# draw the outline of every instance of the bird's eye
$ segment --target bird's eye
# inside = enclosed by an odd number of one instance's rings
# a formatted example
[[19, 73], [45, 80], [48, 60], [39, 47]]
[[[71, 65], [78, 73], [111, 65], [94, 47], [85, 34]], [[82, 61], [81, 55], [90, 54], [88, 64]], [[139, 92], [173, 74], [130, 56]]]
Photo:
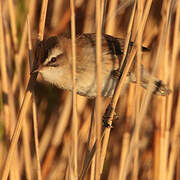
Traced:
[[56, 62], [56, 57], [52, 57], [51, 60], [52, 63]]

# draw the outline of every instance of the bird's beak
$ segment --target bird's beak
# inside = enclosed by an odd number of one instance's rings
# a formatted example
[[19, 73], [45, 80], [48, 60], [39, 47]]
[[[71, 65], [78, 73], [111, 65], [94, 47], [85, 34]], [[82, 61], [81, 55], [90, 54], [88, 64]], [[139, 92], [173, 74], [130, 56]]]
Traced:
[[40, 68], [41, 67], [34, 67], [30, 73], [31, 76], [33, 74], [39, 72]]
[[32, 70], [30, 73], [30, 75], [34, 74], [34, 73], [38, 72], [38, 69], [34, 69], [36, 70]]

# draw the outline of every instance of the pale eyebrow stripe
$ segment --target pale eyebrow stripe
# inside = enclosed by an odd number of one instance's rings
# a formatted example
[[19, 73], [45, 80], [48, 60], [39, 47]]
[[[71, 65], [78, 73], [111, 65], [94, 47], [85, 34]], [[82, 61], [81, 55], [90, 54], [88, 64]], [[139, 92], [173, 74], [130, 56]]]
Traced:
[[58, 48], [56, 48], [52, 49], [52, 51], [50, 53], [50, 55], [48, 55], [48, 59], [47, 57], [44, 63], [45, 64], [46, 64], [50, 61], [52, 57], [57, 57], [59, 55], [63, 54], [63, 51], [62, 50]]

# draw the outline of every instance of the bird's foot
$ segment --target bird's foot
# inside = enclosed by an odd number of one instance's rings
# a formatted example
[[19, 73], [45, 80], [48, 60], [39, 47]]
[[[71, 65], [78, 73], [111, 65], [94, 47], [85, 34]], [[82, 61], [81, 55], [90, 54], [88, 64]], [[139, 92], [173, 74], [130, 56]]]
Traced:
[[103, 118], [103, 126], [106, 128], [113, 128], [112, 124], [113, 123], [109, 121], [110, 117], [104, 115]]
[[120, 79], [118, 78], [120, 77], [122, 73], [121, 73], [120, 69], [116, 69], [118, 70], [113, 70], [111, 73], [112, 78], [116, 80], [116, 79]]

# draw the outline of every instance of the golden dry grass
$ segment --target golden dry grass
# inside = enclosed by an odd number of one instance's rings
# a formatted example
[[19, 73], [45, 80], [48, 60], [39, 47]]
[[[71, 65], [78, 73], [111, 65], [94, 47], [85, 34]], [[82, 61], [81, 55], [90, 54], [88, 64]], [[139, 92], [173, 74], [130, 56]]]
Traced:
[[[114, 0], [106, 1], [83, 0], [69, 1], [38, 1], [34, 0], [14, 1], [10, 0], [6, 1], [0, 0], [0, 95], [1, 99], [0, 106], [0, 177], [4, 180], [8, 178], [13, 180], [28, 179], [53, 179], [114, 179], [125, 180], [129, 179], [152, 180], [166, 180], [180, 179], [180, 160], [179, 155], [180, 145], [179, 141], [180, 129], [180, 75], [178, 70], [180, 66], [179, 54], [180, 12], [180, 1], [170, 0], [154, 1], [150, 0], [126, 1], [118, 1]], [[34, 87], [35, 76], [30, 77], [30, 69], [36, 42], [55, 34], [60, 34], [67, 31], [72, 35], [73, 59], [73, 85], [74, 89], [73, 93], [60, 90], [46, 83], [38, 76]], [[96, 53], [98, 67], [97, 72], [97, 93], [96, 106], [93, 101], [75, 94], [76, 90], [76, 48], [75, 35], [85, 32], [97, 32], [97, 49]], [[101, 65], [101, 31], [108, 34], [125, 38], [126, 42], [123, 60], [126, 64], [124, 71], [116, 91], [112, 99], [100, 97]], [[155, 96], [151, 92], [151, 80], [146, 91], [140, 87], [140, 62], [155, 75], [167, 83], [172, 91], [170, 95], [166, 97]], [[118, 97], [122, 92], [122, 86], [131, 64], [137, 60], [137, 84], [130, 84], [123, 96]], [[101, 119], [109, 103], [113, 108], [109, 115], [109, 124], [113, 123], [114, 129], [103, 128], [101, 133], [102, 124]], [[127, 59], [126, 52], [130, 39], [136, 43]], [[142, 44], [150, 49], [149, 53], [142, 55], [141, 48]], [[114, 110], [120, 117], [113, 119]]]

